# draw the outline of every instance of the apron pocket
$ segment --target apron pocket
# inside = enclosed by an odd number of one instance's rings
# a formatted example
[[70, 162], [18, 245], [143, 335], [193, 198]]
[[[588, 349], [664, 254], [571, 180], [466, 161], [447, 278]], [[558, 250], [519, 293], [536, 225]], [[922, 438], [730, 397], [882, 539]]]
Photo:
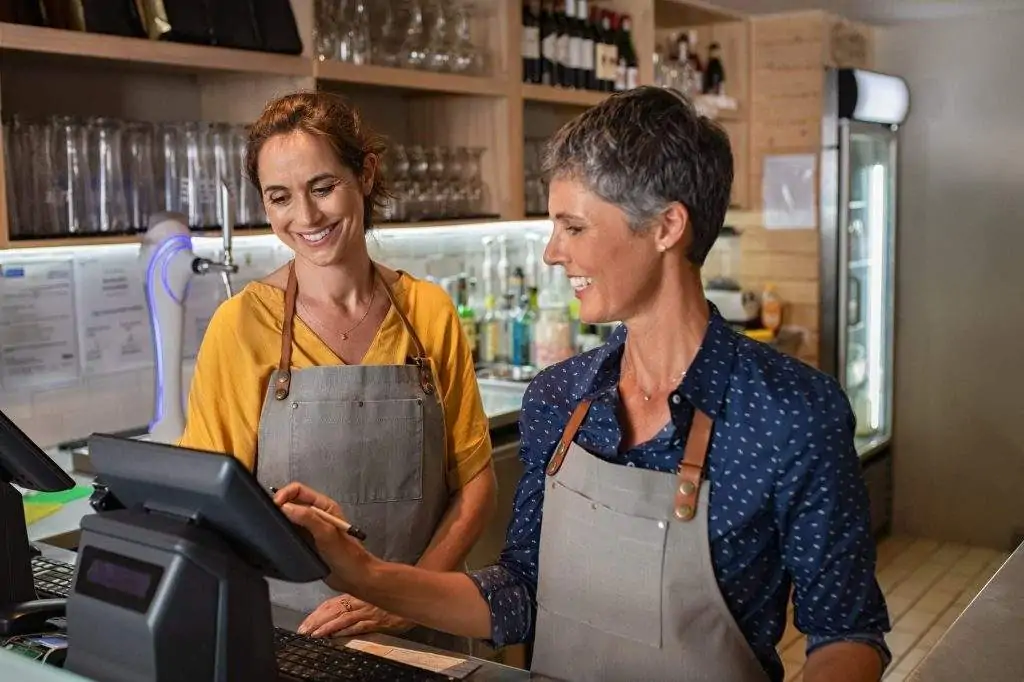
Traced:
[[[549, 479], [546, 488], [539, 557], [542, 568], [538, 590], [538, 604], [540, 608], [615, 636], [660, 648], [662, 641], [662, 603], [663, 565], [667, 528], [666, 522], [623, 514]], [[543, 635], [558, 638], [558, 633], [547, 633]]]
[[298, 402], [292, 412], [290, 474], [292, 478], [317, 489], [343, 504], [354, 504], [418, 500], [422, 498], [423, 452], [423, 408], [421, 399], [395, 399], [374, 401], [335, 401], [329, 400]]

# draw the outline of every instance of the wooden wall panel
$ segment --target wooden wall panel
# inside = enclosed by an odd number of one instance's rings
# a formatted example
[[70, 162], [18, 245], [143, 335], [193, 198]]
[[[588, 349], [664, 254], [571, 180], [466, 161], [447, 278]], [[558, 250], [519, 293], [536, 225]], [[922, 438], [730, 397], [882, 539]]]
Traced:
[[[751, 57], [750, 206], [757, 211], [763, 210], [762, 187], [764, 158], [776, 154], [817, 154], [820, 148], [821, 118], [823, 111], [824, 59], [827, 43], [827, 14], [812, 12], [756, 17], [751, 21]], [[785, 301], [784, 324], [803, 330], [804, 340], [796, 353], [799, 358], [813, 365], [818, 364], [818, 337], [820, 322], [820, 279], [819, 233], [817, 229], [781, 230], [759, 227], [746, 230], [741, 240], [743, 281], [745, 286], [758, 291], [771, 282]]]

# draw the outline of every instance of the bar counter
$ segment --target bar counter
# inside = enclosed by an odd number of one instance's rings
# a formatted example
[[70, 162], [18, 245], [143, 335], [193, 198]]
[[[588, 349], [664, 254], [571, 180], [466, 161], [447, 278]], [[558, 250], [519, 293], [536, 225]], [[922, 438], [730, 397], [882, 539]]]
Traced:
[[1024, 678], [1024, 543], [1013, 553], [907, 678], [907, 682], [962, 682], [967, 679], [982, 682], [1021, 682]]
[[[495, 450], [495, 462], [501, 479], [502, 463], [508, 461], [516, 463], [515, 455], [518, 451], [517, 425], [525, 384], [481, 379], [481, 392], [485, 410], [490, 421]], [[80, 498], [65, 504], [55, 513], [28, 526], [29, 538], [47, 558], [75, 564], [79, 530], [82, 518], [94, 513], [87, 498]], [[466, 655], [447, 652], [389, 635], [360, 635], [357, 639], [409, 649], [432, 652], [469, 660], [480, 666], [465, 678], [466, 682], [509, 682], [544, 679], [521, 669]], [[73, 450], [57, 448], [48, 449], [46, 453], [80, 485], [92, 485], [94, 477], [88, 464], [88, 452], [80, 447]], [[23, 682], [73, 680], [82, 679], [50, 666], [36, 664], [24, 670], [32, 672], [28, 677], [18, 677]], [[277, 627], [294, 630], [305, 615], [286, 608], [272, 605], [273, 620]], [[477, 544], [484, 545], [487, 555], [500, 549], [500, 534], [505, 528], [496, 526], [488, 530]], [[518, 474], [510, 470], [507, 477], [516, 479], [500, 482], [514, 489]], [[0, 670], [10, 663], [8, 657], [0, 660]], [[348, 639], [337, 639], [338, 646], [343, 646]]]

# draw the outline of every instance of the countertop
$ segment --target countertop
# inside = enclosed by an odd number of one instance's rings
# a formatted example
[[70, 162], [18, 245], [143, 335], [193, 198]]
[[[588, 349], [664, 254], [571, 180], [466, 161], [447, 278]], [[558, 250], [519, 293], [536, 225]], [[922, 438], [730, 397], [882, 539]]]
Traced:
[[962, 682], [967, 679], [980, 682], [1021, 682], [1024, 678], [1024, 545], [1020, 545], [907, 678], [907, 682]]
[[[49, 538], [71, 535], [80, 528], [81, 520], [84, 515], [95, 513], [89, 505], [88, 497], [65, 504], [59, 511], [28, 526], [30, 541], [36, 544], [44, 556], [73, 564], [78, 556], [75, 552], [44, 542]], [[524, 670], [472, 657], [468, 657], [481, 666], [466, 678], [466, 682], [518, 682], [522, 680], [541, 679]], [[21, 666], [23, 674], [17, 678], [25, 682], [75, 680], [83, 679], [52, 667], [31, 664], [38, 667]], [[381, 634], [361, 635], [359, 639], [411, 649], [451, 655], [466, 658], [463, 654], [453, 654], [395, 637]], [[303, 614], [282, 607], [272, 606], [274, 625], [294, 630], [303, 618]], [[71, 471], [71, 457], [69, 452], [52, 450], [47, 453], [81, 485], [91, 485], [92, 477]], [[0, 669], [12, 671], [8, 666], [16, 663], [0, 655]], [[338, 640], [340, 646], [348, 640]]]
[[484, 410], [489, 420], [491, 429], [507, 426], [518, 422], [523, 398], [527, 387], [527, 383], [514, 382], [490, 379], [478, 379]]
[[[58, 669], [29, 661], [30, 665], [22, 665], [23, 657], [11, 655], [10, 660], [0, 655], [0, 669], [11, 671], [16, 670], [21, 674], [16, 678], [23, 682], [58, 682], [62, 680], [79, 681], [87, 679]], [[531, 675], [528, 671], [484, 660], [470, 657], [473, 662], [479, 664], [478, 668], [464, 678], [465, 682], [518, 682], [526, 680], [542, 680], [546, 678]], [[352, 639], [356, 639], [403, 648], [465, 658], [464, 654], [455, 654], [385, 634], [369, 634], [351, 638], [337, 638], [332, 642], [337, 646], [342, 647]], [[294, 631], [303, 618], [303, 614], [280, 606], [272, 605], [272, 618], [275, 626]], [[56, 561], [74, 562], [76, 557], [75, 553], [41, 544], [43, 555]], [[11, 669], [8, 665], [20, 667]]]

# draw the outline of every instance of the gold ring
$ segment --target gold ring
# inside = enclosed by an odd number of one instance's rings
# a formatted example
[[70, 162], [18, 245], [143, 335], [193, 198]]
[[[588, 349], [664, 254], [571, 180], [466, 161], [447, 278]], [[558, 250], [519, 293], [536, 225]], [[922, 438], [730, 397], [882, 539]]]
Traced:
[[347, 612], [351, 611], [351, 606], [350, 602], [346, 599], [342, 599], [341, 602], [344, 608], [345, 612]]

